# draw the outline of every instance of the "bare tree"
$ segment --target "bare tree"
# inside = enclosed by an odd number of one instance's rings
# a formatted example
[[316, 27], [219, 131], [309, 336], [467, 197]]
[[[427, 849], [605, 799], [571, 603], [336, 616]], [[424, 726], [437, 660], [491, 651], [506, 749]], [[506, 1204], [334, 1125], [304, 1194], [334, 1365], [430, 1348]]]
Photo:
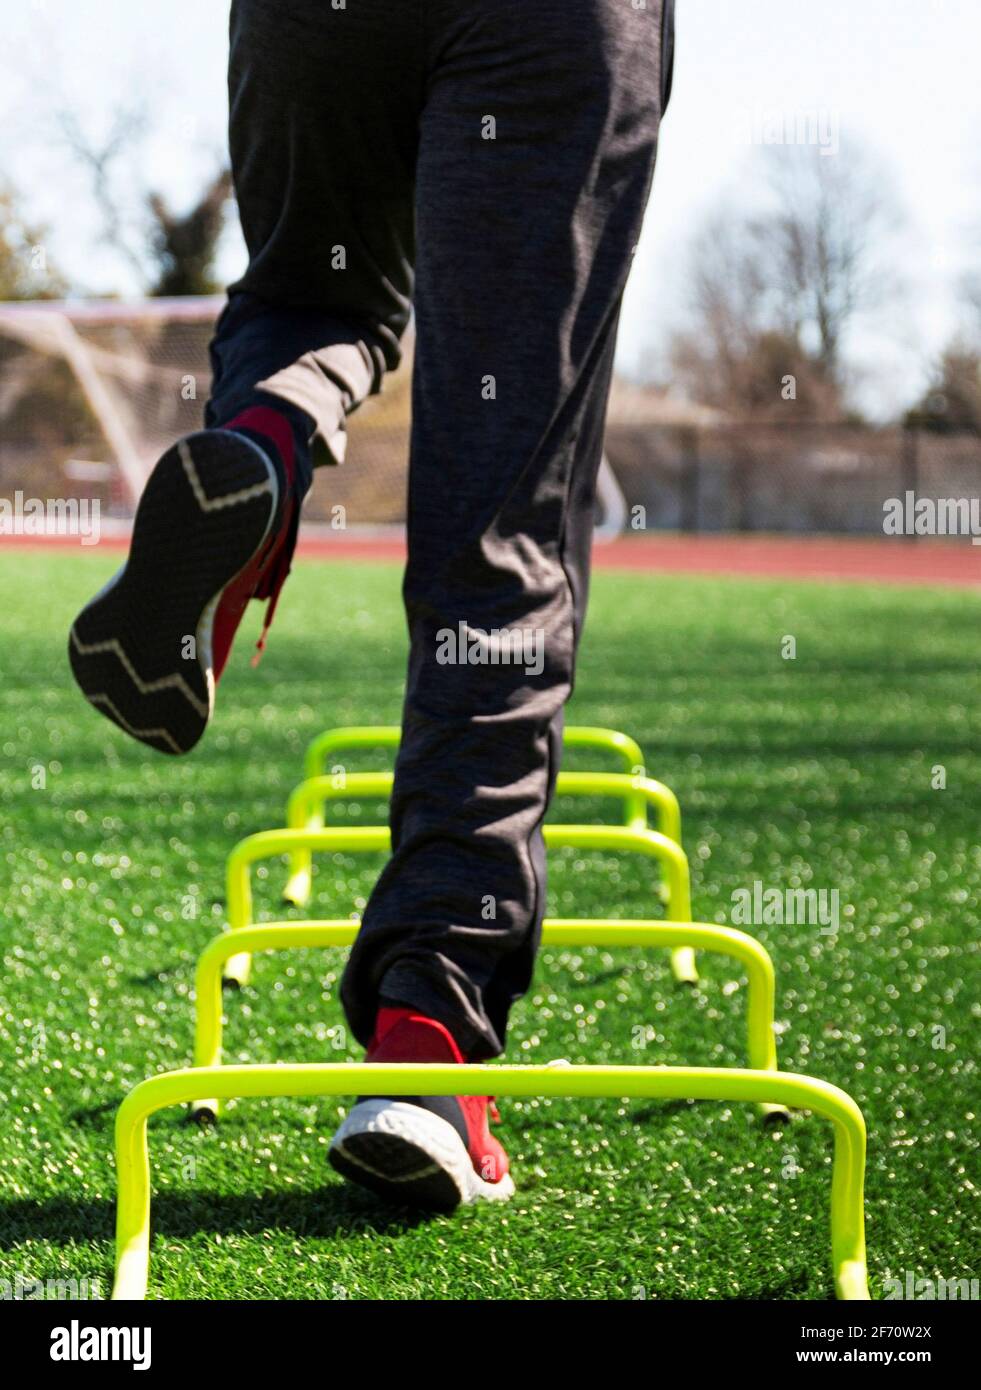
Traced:
[[189, 213], [179, 215], [171, 212], [161, 194], [149, 194], [148, 205], [153, 218], [151, 246], [157, 270], [156, 278], [150, 290], [151, 295], [195, 295], [215, 293], [219, 286], [214, 276], [214, 263], [232, 192], [231, 171], [223, 168], [208, 184]]
[[800, 415], [812, 419], [837, 417], [842, 411], [840, 393], [824, 362], [805, 345], [802, 320], [795, 295], [789, 293], [775, 272], [775, 259], [768, 245], [768, 223], [741, 216], [727, 209], [711, 216], [695, 239], [689, 258], [690, 326], [674, 334], [670, 351], [674, 377], [695, 400], [738, 417], [775, 418], [785, 412], [786, 390], [791, 389]]
[[831, 158], [814, 146], [769, 149], [769, 182], [774, 201], [773, 211], [758, 220], [753, 230], [769, 271], [769, 286], [782, 307], [784, 322], [802, 342], [810, 343], [829, 380], [842, 384], [843, 352], [847, 333], [857, 319], [875, 312], [900, 294], [899, 276], [886, 263], [886, 250], [901, 218], [887, 173], [861, 147], [851, 146]]
[[107, 131], [100, 139], [83, 129], [76, 113], [70, 109], [60, 109], [54, 112], [55, 127], [60, 142], [88, 175], [106, 241], [144, 281], [146, 277], [146, 263], [137, 246], [142, 238], [126, 223], [117, 186], [117, 171], [123, 162], [130, 160], [146, 133], [148, 121], [142, 104], [116, 107], [111, 114]]
[[231, 192], [231, 176], [226, 167], [211, 177], [189, 211], [176, 213], [160, 193], [140, 184], [134, 170], [144, 162], [139, 155], [150, 127], [145, 107], [140, 103], [117, 107], [111, 114], [105, 133], [98, 137], [85, 130], [73, 110], [58, 110], [54, 115], [57, 138], [88, 175], [102, 226], [103, 239], [133, 269], [149, 295], [184, 295], [213, 293], [218, 287], [214, 274], [214, 264], [226, 219]]
[[966, 431], [981, 433], [981, 272], [971, 271], [959, 278], [961, 326], [954, 334], [934, 364], [926, 390], [906, 415], [906, 423], [941, 432]]
[[920, 401], [907, 413], [906, 423], [941, 432], [969, 431], [981, 433], [981, 355], [976, 345], [970, 345], [962, 339], [954, 339], [942, 353], [934, 369], [929, 386]]
[[48, 232], [45, 228], [28, 223], [19, 210], [16, 194], [9, 187], [0, 189], [0, 300], [31, 300], [56, 298], [65, 293], [67, 286], [63, 278], [49, 262], [47, 247]]
[[739, 416], [785, 415], [785, 399], [795, 399], [798, 417], [831, 418], [844, 414], [848, 377], [845, 359], [849, 332], [857, 322], [898, 298], [898, 278], [887, 269], [887, 246], [900, 218], [887, 176], [865, 152], [854, 148], [829, 157], [813, 146], [769, 149], [758, 157], [760, 210], [750, 213], [723, 209], [710, 217], [695, 240], [689, 260], [690, 322], [672, 341], [671, 356], [676, 376], [695, 398]]

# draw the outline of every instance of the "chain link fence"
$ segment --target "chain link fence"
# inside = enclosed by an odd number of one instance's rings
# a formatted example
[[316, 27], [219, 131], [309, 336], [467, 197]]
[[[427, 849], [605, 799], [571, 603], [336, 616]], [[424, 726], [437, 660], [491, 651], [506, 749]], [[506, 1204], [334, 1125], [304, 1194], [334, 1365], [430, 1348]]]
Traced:
[[606, 449], [627, 505], [628, 525], [636, 529], [665, 529], [695, 533], [744, 532], [882, 535], [887, 505], [911, 492], [918, 499], [977, 499], [981, 493], [981, 437], [973, 434], [940, 434], [912, 428], [872, 429], [828, 424], [716, 425], [708, 427], [632, 426], [609, 421]]

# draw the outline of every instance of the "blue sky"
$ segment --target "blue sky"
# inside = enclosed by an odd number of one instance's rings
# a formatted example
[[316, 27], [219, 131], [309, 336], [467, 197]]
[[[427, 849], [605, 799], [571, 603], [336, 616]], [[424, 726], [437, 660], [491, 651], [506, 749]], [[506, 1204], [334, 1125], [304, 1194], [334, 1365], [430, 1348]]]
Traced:
[[[752, 200], [760, 152], [751, 141], [813, 113], [846, 159], [849, 142], [861, 142], [887, 171], [905, 215], [891, 249], [909, 286], [909, 301], [882, 323], [864, 327], [851, 346], [866, 405], [883, 414], [903, 403], [920, 386], [931, 357], [958, 325], [957, 276], [981, 265], [981, 88], [976, 75], [981, 46], [981, 7], [976, 0], [678, 0], [678, 45], [674, 94], [664, 125], [654, 192], [621, 320], [620, 367], [631, 372], [654, 355], [683, 311], [685, 249], [701, 217], [723, 198], [737, 203]], [[0, 175], [13, 179], [33, 215], [51, 225], [51, 255], [90, 288], [135, 289], [130, 271], [100, 244], [84, 181], [53, 135], [52, 110], [72, 108], [88, 128], [98, 130], [114, 106], [145, 100], [153, 124], [132, 182], [150, 181], [179, 205], [190, 197], [221, 156], [226, 116], [224, 72], [228, 4], [216, 0], [0, 0], [0, 118], [5, 134]], [[233, 230], [225, 245], [221, 268], [230, 280], [242, 266], [242, 246]]]

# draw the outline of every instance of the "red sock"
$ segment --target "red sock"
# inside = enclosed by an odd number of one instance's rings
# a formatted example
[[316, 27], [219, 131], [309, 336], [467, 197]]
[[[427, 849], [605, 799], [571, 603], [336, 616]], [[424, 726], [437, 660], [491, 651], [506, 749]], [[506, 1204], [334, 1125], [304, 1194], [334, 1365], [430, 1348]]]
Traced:
[[270, 601], [262, 629], [251, 664], [257, 666], [265, 649], [268, 632], [273, 620], [282, 586], [289, 572], [296, 532], [296, 510], [299, 505], [295, 487], [294, 437], [290, 423], [283, 414], [271, 407], [258, 405], [246, 409], [221, 427], [247, 436], [256, 436], [272, 455], [274, 462], [278, 461], [282, 471], [279, 477], [279, 529], [292, 526], [292, 540], [284, 554], [284, 561], [272, 575], [267, 589], [257, 588], [254, 597], [268, 597]]
[[278, 411], [268, 406], [260, 405], [248, 408], [223, 425], [224, 429], [246, 432], [260, 436], [268, 443], [272, 444], [285, 471], [288, 485], [292, 485], [295, 474], [293, 431], [288, 420]]

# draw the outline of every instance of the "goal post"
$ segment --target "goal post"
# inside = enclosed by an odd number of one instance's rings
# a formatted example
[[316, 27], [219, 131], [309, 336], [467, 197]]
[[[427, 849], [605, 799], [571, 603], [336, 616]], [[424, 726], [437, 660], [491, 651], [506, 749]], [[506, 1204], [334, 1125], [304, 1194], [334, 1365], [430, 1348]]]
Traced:
[[105, 484], [102, 501], [110, 513], [131, 518], [154, 461], [172, 439], [199, 427], [210, 376], [207, 347], [222, 299], [209, 297], [182, 299], [0, 302], [0, 472], [5, 492], [14, 484], [30, 495], [71, 495], [79, 482]]

